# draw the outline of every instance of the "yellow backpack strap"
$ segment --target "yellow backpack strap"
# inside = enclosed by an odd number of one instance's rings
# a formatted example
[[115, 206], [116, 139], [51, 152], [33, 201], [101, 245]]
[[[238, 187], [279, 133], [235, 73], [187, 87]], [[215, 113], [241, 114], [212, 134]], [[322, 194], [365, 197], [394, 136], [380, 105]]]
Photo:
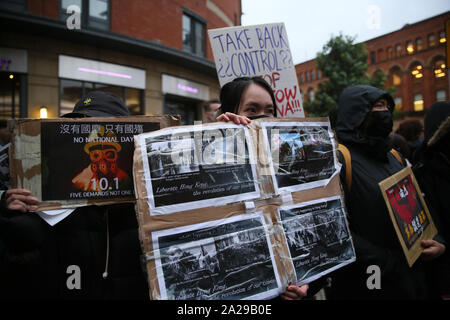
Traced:
[[346, 168], [345, 177], [346, 182], [348, 191], [350, 191], [351, 190], [352, 178], [351, 155], [347, 147], [345, 145], [339, 144], [338, 145], [338, 149], [344, 157], [345, 167]]
[[390, 150], [390, 151], [394, 156], [401, 164], [405, 165], [405, 164], [402, 157], [401, 156], [398, 152], [397, 150], [393, 149]]

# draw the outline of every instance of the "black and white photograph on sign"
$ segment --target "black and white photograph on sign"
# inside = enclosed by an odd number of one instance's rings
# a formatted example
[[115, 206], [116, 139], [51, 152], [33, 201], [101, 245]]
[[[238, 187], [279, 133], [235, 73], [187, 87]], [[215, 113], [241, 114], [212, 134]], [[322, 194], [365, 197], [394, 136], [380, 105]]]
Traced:
[[340, 169], [340, 165], [335, 156], [335, 144], [333, 140], [333, 135], [328, 122], [300, 122], [296, 123], [278, 122], [262, 122], [263, 134], [270, 161], [270, 168], [276, 193], [283, 191], [293, 192], [326, 185], [334, 175], [338, 173]]
[[283, 229], [296, 275], [298, 284], [304, 284], [315, 280], [335, 270], [355, 261], [355, 253], [351, 236], [348, 229], [344, 211], [340, 197], [331, 197], [289, 206], [284, 206], [279, 208], [279, 216]]
[[159, 122], [79, 122], [41, 122], [41, 162], [42, 184], [42, 201], [58, 200], [134, 198], [134, 189], [132, 172], [134, 145], [134, 135], [157, 130], [161, 127]]
[[0, 190], [7, 190], [11, 188], [10, 181], [9, 159], [9, 149], [10, 143], [9, 143], [0, 148]]
[[225, 219], [189, 226], [160, 231], [152, 233], [155, 261], [161, 300], [217, 300], [266, 299], [276, 297], [280, 292], [281, 286], [269, 238], [262, 213], [258, 212]]
[[254, 161], [247, 128], [229, 124], [222, 124], [210, 126], [196, 126], [188, 128], [175, 128], [139, 136], [139, 146], [142, 151], [144, 173], [151, 215], [165, 214], [210, 206], [215, 206], [258, 198], [260, 194], [256, 176]]

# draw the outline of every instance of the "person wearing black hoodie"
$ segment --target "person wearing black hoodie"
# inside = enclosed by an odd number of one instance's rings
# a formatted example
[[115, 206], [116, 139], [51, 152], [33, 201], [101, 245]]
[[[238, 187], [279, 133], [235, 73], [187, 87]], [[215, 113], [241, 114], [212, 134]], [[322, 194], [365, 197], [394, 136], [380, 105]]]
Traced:
[[[349, 149], [351, 156], [352, 184], [350, 189], [346, 184], [345, 174], [346, 170], [342, 155], [340, 160], [343, 165], [341, 172], [341, 179], [344, 190], [349, 224], [356, 252], [357, 261], [332, 273], [332, 284], [327, 293], [327, 299], [429, 299], [435, 297], [433, 290], [429, 285], [424, 260], [437, 257], [445, 250], [445, 246], [434, 240], [423, 241], [424, 251], [421, 258], [410, 269], [404, 255], [378, 184], [381, 181], [403, 169], [404, 165], [390, 153], [389, 135], [393, 126], [392, 114], [394, 102], [389, 93], [373, 87], [362, 85], [346, 87], [340, 95], [338, 105], [338, 116], [336, 130], [338, 141]], [[375, 287], [366, 285], [371, 271], [370, 266], [377, 266], [380, 271], [379, 286]]]
[[[439, 231], [447, 244], [450, 243], [450, 200], [449, 196], [450, 188], [450, 101], [434, 103], [427, 112], [424, 121], [424, 140], [421, 146], [415, 154], [415, 163], [413, 170], [430, 211], [434, 213], [435, 218], [441, 227]], [[441, 295], [446, 297], [446, 299], [450, 299], [450, 254], [448, 250], [437, 260], [437, 265], [436, 272]]]
[[[27, 189], [9, 189], [2, 198], [0, 216], [0, 299], [93, 299], [97, 300], [108, 299], [149, 299], [149, 290], [145, 273], [141, 265], [141, 249], [138, 234], [138, 227], [134, 204], [119, 204], [103, 206], [88, 206], [78, 208], [67, 217], [53, 227], [49, 225], [36, 214], [28, 211], [36, 210], [37, 199], [32, 196]], [[114, 94], [93, 91], [75, 105], [73, 112], [63, 117], [106, 117], [129, 116], [128, 107]]]

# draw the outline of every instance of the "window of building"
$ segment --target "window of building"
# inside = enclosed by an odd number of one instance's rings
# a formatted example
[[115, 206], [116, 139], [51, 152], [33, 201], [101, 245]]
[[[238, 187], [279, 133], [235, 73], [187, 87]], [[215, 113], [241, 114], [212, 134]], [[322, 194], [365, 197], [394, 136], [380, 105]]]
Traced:
[[387, 50], [387, 59], [392, 59], [394, 57], [393, 54], [393, 49], [392, 47], [388, 47]]
[[304, 83], [304, 74], [302, 73], [300, 73], [300, 82], [301, 84]]
[[413, 41], [408, 41], [406, 44], [406, 50], [408, 54], [413, 54], [414, 52], [414, 46], [412, 42]]
[[185, 12], [182, 18], [182, 32], [183, 46], [183, 50], [203, 57], [205, 56], [205, 24], [204, 20], [199, 17], [195, 15], [188, 14]]
[[314, 70], [311, 70], [311, 81], [314, 81], [315, 75], [314, 74]]
[[20, 117], [20, 79], [18, 75], [13, 73], [7, 72], [0, 72], [0, 119], [14, 119]]
[[445, 31], [443, 30], [439, 32], [439, 41], [440, 43], [444, 43], [446, 42], [446, 38]]
[[309, 82], [309, 73], [307, 72], [305, 72], [305, 78], [306, 82]]
[[402, 98], [400, 97], [395, 97], [394, 100], [395, 106], [395, 110], [401, 110], [402, 108]]
[[396, 47], [396, 56], [399, 57], [401, 56], [402, 52], [402, 48], [401, 44], [397, 44]]
[[59, 114], [62, 115], [71, 112], [75, 104], [85, 95], [94, 90], [108, 92], [115, 94], [126, 103], [131, 115], [138, 115], [143, 114], [143, 102], [142, 98], [143, 90], [106, 84], [96, 83], [86, 81], [82, 81], [66, 79], [60, 79], [60, 109]]
[[440, 90], [436, 91], [436, 102], [446, 101], [447, 100], [446, 95], [446, 91], [442, 89], [443, 90]]
[[434, 65], [434, 75], [436, 78], [440, 78], [445, 76], [446, 74], [446, 67], [445, 63], [443, 59], [440, 59], [436, 61]]
[[415, 94], [414, 97], [414, 111], [419, 112], [424, 110], [424, 103], [423, 99], [422, 94]]
[[434, 47], [436, 44], [436, 39], [434, 34], [429, 34], [428, 37], [428, 46], [430, 47]]
[[60, 14], [61, 20], [66, 21], [70, 15], [66, 12], [69, 6], [73, 5], [77, 6], [80, 10], [81, 14], [80, 16], [81, 28], [86, 27], [98, 29], [103, 30], [110, 30], [110, 0], [61, 0], [60, 10]]
[[392, 77], [393, 77], [393, 85], [397, 85], [396, 86], [401, 84], [401, 79], [400, 75], [399, 75], [395, 73], [394, 73]]
[[322, 74], [321, 70], [317, 70], [317, 79], [321, 79], [322, 78]]
[[315, 97], [315, 93], [313, 89], [310, 89], [308, 93], [309, 97], [309, 101], [312, 102], [314, 101]]
[[381, 61], [384, 60], [383, 51], [383, 49], [379, 49], [377, 53], [377, 61]]
[[412, 69], [411, 73], [414, 78], [419, 79], [423, 77], [423, 66], [420, 64], [415, 64], [413, 68]]
[[416, 41], [416, 47], [417, 51], [419, 51], [423, 50], [423, 43], [422, 38], [417, 38]]
[[374, 51], [370, 52], [370, 62], [371, 64], [375, 64], [376, 60], [376, 53], [377, 52]]

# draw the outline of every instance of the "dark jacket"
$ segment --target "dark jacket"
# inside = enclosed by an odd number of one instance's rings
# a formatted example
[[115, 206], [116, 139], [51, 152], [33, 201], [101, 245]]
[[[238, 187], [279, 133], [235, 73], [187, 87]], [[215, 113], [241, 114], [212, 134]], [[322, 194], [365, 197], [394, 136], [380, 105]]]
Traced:
[[447, 246], [450, 242], [450, 197], [449, 199], [450, 188], [450, 101], [435, 103], [428, 111], [425, 118], [424, 127], [424, 142], [416, 154], [416, 163], [413, 169], [426, 202], [429, 209], [432, 213], [441, 234], [446, 242], [447, 249], [443, 256], [439, 257], [438, 264], [439, 284], [442, 294], [450, 294], [450, 250]]
[[[140, 264], [141, 250], [138, 235], [136, 217], [133, 204], [82, 207], [76, 210], [64, 220], [52, 227], [35, 214], [6, 211], [3, 206], [0, 218], [0, 298], [17, 299], [29, 298], [38, 299], [148, 299], [148, 289], [146, 277]], [[80, 288], [74, 288], [77, 272], [80, 276]], [[106, 269], [108, 274], [106, 278], [102, 278]], [[70, 266], [77, 266], [78, 272]]]
[[[344, 189], [349, 225], [352, 234], [357, 260], [353, 263], [333, 273], [332, 278], [332, 286], [328, 295], [330, 299], [426, 299], [431, 297], [431, 293], [428, 287], [428, 281], [422, 260], [418, 261], [410, 269], [404, 255], [378, 184], [381, 181], [401, 170], [405, 167], [390, 152], [389, 142], [388, 138], [372, 138], [363, 135], [360, 128], [377, 99], [386, 98], [391, 109], [395, 105], [387, 92], [368, 86], [353, 86], [344, 90], [340, 96], [336, 131], [339, 143], [344, 144], [349, 150], [351, 155], [352, 175], [352, 185], [350, 191], [345, 184], [345, 173], [346, 169], [344, 164], [341, 173], [341, 179]], [[370, 265], [375, 265], [379, 267], [381, 272], [381, 289], [369, 289], [366, 282], [371, 275], [367, 270]]]

